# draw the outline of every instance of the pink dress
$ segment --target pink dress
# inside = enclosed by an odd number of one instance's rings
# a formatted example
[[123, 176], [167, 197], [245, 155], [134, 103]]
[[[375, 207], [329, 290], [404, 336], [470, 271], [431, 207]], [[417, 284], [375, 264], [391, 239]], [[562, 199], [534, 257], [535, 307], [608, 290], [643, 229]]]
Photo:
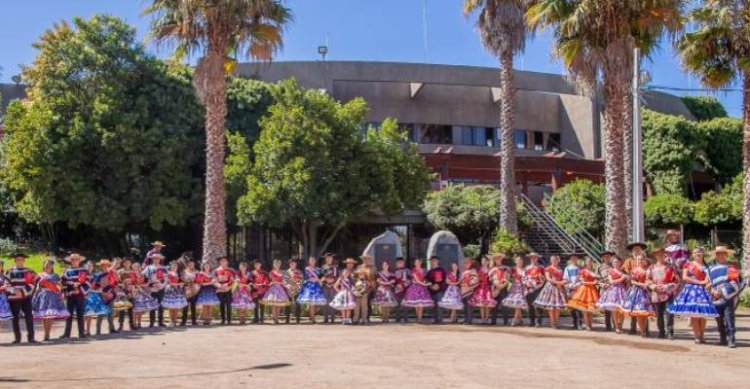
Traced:
[[487, 308], [495, 307], [497, 303], [492, 294], [492, 290], [489, 275], [484, 269], [480, 269], [478, 273], [479, 285], [475, 289], [469, 301], [469, 304], [474, 307]]
[[404, 298], [400, 305], [407, 307], [433, 307], [434, 303], [426, 286], [425, 274], [422, 269], [413, 268], [412, 273], [412, 282], [406, 290]]

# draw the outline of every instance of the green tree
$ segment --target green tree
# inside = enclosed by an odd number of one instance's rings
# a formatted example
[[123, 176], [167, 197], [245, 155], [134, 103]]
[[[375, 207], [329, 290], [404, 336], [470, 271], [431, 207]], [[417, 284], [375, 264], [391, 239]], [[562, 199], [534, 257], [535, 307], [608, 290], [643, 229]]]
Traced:
[[700, 200], [694, 204], [695, 213], [694, 220], [698, 223], [708, 226], [714, 226], [725, 223], [731, 223], [741, 221], [743, 216], [743, 176], [740, 174], [734, 178], [732, 182], [726, 185], [720, 193], [710, 191], [703, 194]]
[[238, 216], [241, 223], [259, 222], [274, 227], [289, 225], [300, 239], [302, 255], [320, 255], [346, 224], [366, 217], [372, 212], [390, 215], [419, 205], [425, 196], [430, 180], [429, 172], [416, 148], [393, 120], [385, 120], [379, 130], [362, 130], [368, 109], [364, 100], [358, 98], [345, 103], [338, 102], [328, 95], [315, 90], [300, 89], [294, 81], [286, 81], [271, 87], [275, 103], [261, 122], [262, 133], [254, 146], [254, 161], [247, 179], [247, 193], [239, 199]]
[[225, 147], [225, 124], [227, 113], [227, 73], [232, 70], [235, 61], [227, 59], [231, 55], [243, 55], [262, 60], [270, 60], [282, 43], [282, 30], [291, 18], [291, 13], [280, 0], [262, 0], [248, 1], [226, 0], [152, 0], [145, 12], [154, 16], [150, 35], [159, 42], [174, 42], [176, 57], [198, 52], [200, 56], [193, 77], [193, 84], [200, 100], [206, 108], [205, 123], [206, 145], [205, 204], [203, 243], [203, 260], [212, 260], [226, 254], [226, 205], [224, 171]]
[[706, 142], [708, 146], [704, 147], [708, 161], [707, 167], [721, 184], [729, 182], [738, 174], [742, 171], [742, 121], [734, 118], [718, 118], [697, 123], [698, 127], [706, 138]]
[[500, 62], [500, 84], [501, 98], [500, 103], [501, 159], [500, 173], [501, 177], [500, 188], [501, 192], [500, 221], [502, 228], [512, 233], [518, 233], [518, 225], [516, 203], [516, 188], [517, 184], [515, 179], [513, 134], [515, 129], [514, 124], [515, 95], [513, 61], [514, 56], [524, 51], [527, 37], [527, 27], [524, 15], [530, 2], [526, 0], [463, 0], [463, 13], [467, 16], [477, 11], [478, 15], [476, 26], [485, 48], [495, 56]]
[[70, 227], [87, 226], [95, 229], [116, 232], [161, 228], [164, 224], [181, 225], [199, 206], [200, 183], [192, 175], [200, 156], [200, 117], [202, 113], [189, 84], [170, 74], [163, 63], [146, 54], [142, 46], [136, 42], [135, 30], [118, 19], [107, 16], [95, 16], [89, 20], [74, 18], [72, 26], [62, 22], [46, 32], [34, 46], [40, 52], [32, 64], [24, 70], [24, 79], [29, 83], [28, 100], [12, 102], [6, 117], [4, 138], [0, 144], [2, 163], [0, 178], [15, 200], [15, 207], [24, 219], [44, 225], [51, 238], [55, 236], [50, 227], [57, 222], [66, 222]]
[[554, 192], [550, 197], [546, 207], [558, 223], [569, 233], [576, 233], [582, 229], [595, 236], [601, 236], [604, 231], [605, 207], [605, 188], [603, 184], [596, 184], [586, 179], [578, 179]]
[[499, 229], [494, 236], [489, 250], [494, 253], [503, 253], [512, 257], [518, 255], [522, 255], [530, 252], [530, 248], [516, 235], [501, 229]]
[[675, 225], [683, 225], [691, 222], [694, 214], [694, 207], [690, 200], [682, 196], [670, 194], [663, 194], [654, 196], [648, 199], [644, 204], [644, 213], [646, 222], [652, 225], [666, 226]]
[[646, 176], [652, 184], [656, 194], [669, 194], [682, 195], [686, 193], [691, 174], [696, 163], [705, 163], [704, 151], [707, 147], [706, 139], [695, 123], [680, 116], [667, 115], [644, 109], [643, 116], [643, 165]]
[[629, 1], [615, 0], [532, 0], [533, 5], [529, 9], [526, 16], [529, 23], [536, 28], [552, 28], [554, 53], [562, 59], [564, 65], [573, 78], [585, 90], [592, 94], [601, 88], [604, 104], [602, 115], [602, 124], [604, 136], [606, 188], [605, 245], [623, 256], [626, 252], [627, 235], [626, 194], [624, 171], [625, 129], [630, 125], [627, 120], [629, 87], [633, 71], [633, 50], [638, 47], [647, 57], [657, 45], [665, 31], [674, 32], [682, 27], [681, 11], [687, 1], [680, 0]]
[[706, 121], [721, 118], [726, 118], [728, 115], [724, 107], [717, 98], [709, 96], [682, 96], [681, 99], [691, 113], [700, 121]]
[[423, 209], [429, 222], [438, 229], [452, 231], [463, 244], [475, 243], [480, 239], [489, 238], [491, 232], [498, 228], [498, 216], [500, 208], [501, 192], [497, 189], [488, 185], [475, 186], [451, 185], [439, 191], [429, 193], [423, 205]]
[[677, 45], [686, 68], [699, 76], [705, 85], [717, 89], [725, 87], [739, 79], [743, 93], [743, 135], [742, 146], [743, 154], [744, 192], [742, 212], [743, 220], [743, 267], [746, 277], [750, 277], [750, 24], [748, 20], [750, 13], [750, 0], [703, 0], [690, 14], [690, 20], [693, 30], [685, 34]]

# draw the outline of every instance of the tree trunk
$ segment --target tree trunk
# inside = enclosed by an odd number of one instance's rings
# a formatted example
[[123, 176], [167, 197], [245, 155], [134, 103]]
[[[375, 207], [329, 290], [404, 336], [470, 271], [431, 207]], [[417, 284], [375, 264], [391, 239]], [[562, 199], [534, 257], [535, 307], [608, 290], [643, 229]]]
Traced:
[[743, 81], [742, 85], [743, 89], [743, 158], [743, 234], [742, 246], [743, 244], [743, 255], [742, 266], [745, 278], [750, 280], [750, 73], [743, 71]]
[[225, 151], [225, 122], [227, 110], [226, 103], [226, 76], [224, 67], [226, 50], [219, 48], [214, 48], [201, 58], [196, 67], [193, 82], [199, 97], [206, 109], [205, 118], [206, 144], [205, 210], [204, 219], [203, 250], [202, 260], [213, 262], [219, 257], [226, 255], [226, 237], [224, 163]]
[[626, 257], [627, 233], [627, 224], [625, 212], [624, 181], [623, 169], [624, 165], [623, 158], [624, 144], [623, 123], [625, 119], [624, 111], [626, 106], [623, 100], [627, 93], [628, 81], [626, 77], [605, 74], [604, 81], [604, 93], [605, 103], [603, 121], [605, 148], [606, 207], [605, 224], [605, 246], [622, 257]]
[[632, 227], [633, 191], [634, 189], [633, 174], [633, 97], [632, 92], [628, 92], [624, 101], [624, 115], [625, 117], [623, 129], [624, 136], [623, 140], [624, 144], [623, 165], [625, 194], [624, 192], [626, 225], [628, 237], [632, 236]]
[[514, 98], [515, 92], [513, 82], [513, 54], [509, 49], [501, 53], [501, 71], [500, 86], [501, 90], [500, 115], [501, 147], [501, 164], [500, 169], [501, 177], [500, 188], [501, 192], [500, 213], [500, 228], [514, 235], [518, 233], [516, 206], [516, 183], [514, 171], [514, 147], [513, 143], [514, 123]]

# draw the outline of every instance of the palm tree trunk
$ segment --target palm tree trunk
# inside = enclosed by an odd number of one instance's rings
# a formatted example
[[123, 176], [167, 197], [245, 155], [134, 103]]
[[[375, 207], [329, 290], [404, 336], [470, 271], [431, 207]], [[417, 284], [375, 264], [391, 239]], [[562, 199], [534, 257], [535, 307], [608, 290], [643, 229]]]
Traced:
[[516, 183], [514, 171], [514, 147], [513, 143], [514, 123], [514, 98], [515, 92], [513, 82], [513, 54], [511, 50], [506, 50], [500, 54], [501, 72], [500, 85], [502, 98], [500, 104], [501, 157], [501, 164], [500, 168], [501, 178], [500, 187], [501, 191], [500, 214], [500, 228], [514, 235], [518, 233], [516, 206]]
[[226, 76], [224, 67], [226, 50], [220, 50], [211, 50], [201, 59], [196, 67], [193, 82], [199, 97], [205, 107], [206, 155], [205, 206], [203, 244], [203, 253], [202, 260], [212, 262], [219, 257], [226, 255], [226, 235], [224, 166], [225, 150], [225, 120], [227, 111], [226, 102]]
[[623, 158], [624, 144], [623, 123], [625, 119], [624, 111], [626, 106], [623, 100], [628, 86], [627, 78], [605, 75], [604, 80], [604, 93], [605, 103], [603, 119], [605, 151], [606, 206], [605, 221], [605, 244], [607, 248], [614, 251], [625, 258], [627, 241], [627, 224], [625, 212], [624, 162]]
[[743, 72], [743, 180], [743, 238], [742, 242], [743, 246], [743, 254], [742, 267], [744, 271], [745, 279], [750, 279], [750, 72]]

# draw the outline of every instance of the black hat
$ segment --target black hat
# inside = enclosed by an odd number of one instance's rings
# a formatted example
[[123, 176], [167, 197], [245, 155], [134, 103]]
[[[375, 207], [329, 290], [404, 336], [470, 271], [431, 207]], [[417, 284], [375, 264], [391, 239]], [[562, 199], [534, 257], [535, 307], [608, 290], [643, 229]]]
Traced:
[[607, 255], [615, 257], [616, 255], [617, 254], [613, 251], [609, 250], [605, 250], [599, 253], [600, 258], [601, 257], [603, 257]]
[[335, 259], [336, 255], [336, 254], [332, 252], [328, 252], [323, 255], [325, 257], [334, 257]]
[[28, 256], [23, 253], [19, 252], [18, 252], [14, 254], [13, 258], [22, 258], [26, 259], [27, 257]]
[[635, 247], [639, 247], [643, 249], [644, 250], [646, 250], [648, 246], [647, 247], [646, 243], [640, 242], [632, 242], [627, 245], [627, 249], [630, 250], [631, 250]]
[[569, 260], [574, 257], [581, 258], [585, 255], [582, 253], [575, 252], [573, 253], [569, 253], [565, 255], [566, 259]]

